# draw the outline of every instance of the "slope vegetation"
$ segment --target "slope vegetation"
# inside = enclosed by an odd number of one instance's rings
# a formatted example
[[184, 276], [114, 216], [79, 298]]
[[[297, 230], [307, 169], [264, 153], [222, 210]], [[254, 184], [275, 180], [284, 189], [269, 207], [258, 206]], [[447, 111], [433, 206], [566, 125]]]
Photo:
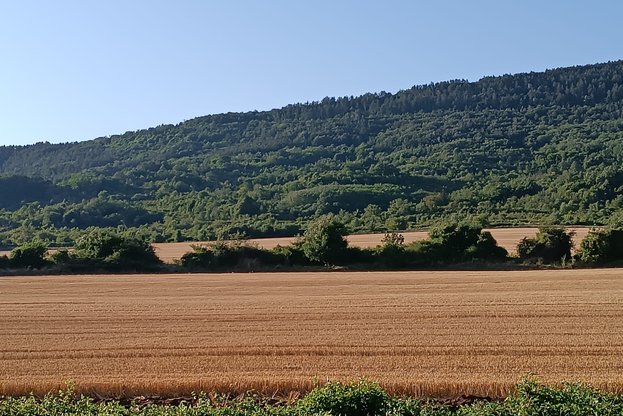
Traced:
[[120, 227], [138, 231], [153, 241], [202, 240], [243, 234], [257, 237], [293, 235], [312, 218], [331, 212], [348, 224], [351, 232], [371, 232], [424, 226], [445, 216], [479, 216], [496, 225], [538, 223], [583, 224], [620, 223], [623, 216], [623, 61], [551, 70], [545, 72], [489, 77], [473, 82], [458, 80], [420, 86], [394, 93], [367, 94], [359, 97], [326, 98], [319, 102], [291, 105], [271, 111], [221, 114], [78, 143], [57, 144], [41, 143], [25, 147], [0, 147], [0, 235], [5, 245], [38, 237], [54, 243], [72, 242], [79, 230], [89, 227]]

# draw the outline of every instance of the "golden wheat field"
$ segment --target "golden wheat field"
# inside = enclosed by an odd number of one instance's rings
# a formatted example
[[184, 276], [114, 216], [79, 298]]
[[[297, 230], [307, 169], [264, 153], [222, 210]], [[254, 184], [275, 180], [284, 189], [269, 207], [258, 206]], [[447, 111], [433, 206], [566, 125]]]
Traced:
[[[504, 247], [511, 253], [515, 252], [517, 245], [523, 237], [534, 237], [539, 228], [529, 227], [523, 228], [496, 228], [486, 229], [486, 231], [490, 231], [500, 246]], [[180, 258], [186, 253], [192, 251], [192, 245], [206, 244], [205, 243], [195, 242], [182, 242], [180, 243], [155, 243], [154, 247], [157, 255], [165, 262], [172, 262]], [[350, 245], [360, 247], [374, 247], [382, 243], [384, 234], [359, 234], [349, 235], [347, 239]], [[278, 245], [289, 245], [296, 239], [293, 237], [284, 237], [282, 238], [267, 238], [246, 240], [251, 244], [256, 244], [260, 247], [268, 249], [274, 248]], [[406, 243], [424, 239], [428, 236], [426, 231], [402, 232]], [[578, 247], [581, 240], [589, 233], [589, 228], [583, 227], [571, 227], [567, 229], [575, 233], [574, 241]]]
[[108, 395], [162, 394], [175, 395], [201, 390], [238, 392], [252, 388], [265, 392], [306, 391], [316, 382], [364, 377], [378, 381], [392, 392], [420, 395], [450, 396], [459, 394], [502, 395], [523, 376], [536, 373], [544, 381], [579, 380], [612, 390], [623, 390], [623, 270], [612, 269], [585, 270], [493, 271], [341, 272], [159, 275], [120, 275], [0, 277], [0, 394], [41, 392], [62, 386], [63, 380], [75, 380], [78, 390]]

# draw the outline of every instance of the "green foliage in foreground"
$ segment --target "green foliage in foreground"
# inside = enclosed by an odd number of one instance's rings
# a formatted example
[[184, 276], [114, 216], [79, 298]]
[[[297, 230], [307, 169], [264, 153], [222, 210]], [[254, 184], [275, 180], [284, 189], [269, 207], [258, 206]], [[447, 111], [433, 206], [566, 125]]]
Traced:
[[375, 383], [362, 381], [351, 384], [329, 383], [314, 390], [297, 402], [286, 405], [273, 405], [250, 394], [241, 400], [211, 399], [206, 396], [200, 396], [190, 402], [172, 406], [152, 404], [141, 406], [136, 405], [124, 406], [117, 402], [97, 403], [88, 397], [77, 397], [70, 391], [62, 391], [55, 395], [51, 394], [39, 399], [33, 396], [0, 399], [0, 414], [4, 416], [74, 415], [93, 416], [105, 415], [116, 416], [275, 416], [328, 416], [452, 416], [578, 416], [595, 415], [606, 416], [623, 414], [623, 396], [599, 392], [582, 385], [566, 384], [561, 388], [552, 388], [530, 381], [525, 381], [518, 385], [515, 393], [502, 402], [482, 401], [460, 406], [443, 405], [430, 401], [407, 398], [391, 397]]

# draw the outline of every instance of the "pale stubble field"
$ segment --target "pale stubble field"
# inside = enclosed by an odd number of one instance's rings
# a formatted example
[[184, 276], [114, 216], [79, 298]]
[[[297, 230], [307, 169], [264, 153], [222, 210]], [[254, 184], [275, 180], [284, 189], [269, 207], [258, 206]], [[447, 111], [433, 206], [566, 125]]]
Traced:
[[536, 373], [543, 381], [578, 380], [615, 391], [623, 389], [623, 272], [616, 269], [589, 270], [354, 272], [146, 275], [0, 277], [0, 395], [43, 391], [62, 386], [64, 380], [73, 380], [80, 391], [97, 391], [100, 395], [181, 394], [202, 390], [238, 392], [253, 388], [267, 393], [309, 389], [316, 381], [367, 378], [380, 382], [392, 392], [422, 395], [452, 396], [460, 394], [501, 395], [523, 376]]

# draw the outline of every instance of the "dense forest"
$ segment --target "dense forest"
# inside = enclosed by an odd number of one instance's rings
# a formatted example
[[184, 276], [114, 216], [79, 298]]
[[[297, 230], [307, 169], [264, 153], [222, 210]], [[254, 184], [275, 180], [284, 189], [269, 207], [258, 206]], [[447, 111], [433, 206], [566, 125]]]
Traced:
[[0, 147], [0, 245], [22, 244], [38, 237], [49, 244], [70, 245], [83, 230], [96, 226], [126, 230], [154, 241], [202, 240], [244, 236], [292, 235], [298, 233], [311, 219], [333, 212], [352, 232], [401, 230], [427, 226], [441, 219], [475, 217], [494, 225], [527, 224], [623, 224], [623, 61], [601, 64], [484, 78], [476, 82], [457, 80], [418, 86], [392, 94], [383, 92], [355, 97], [326, 98], [319, 102], [296, 104], [269, 111], [212, 115], [115, 136], [74, 143]]

